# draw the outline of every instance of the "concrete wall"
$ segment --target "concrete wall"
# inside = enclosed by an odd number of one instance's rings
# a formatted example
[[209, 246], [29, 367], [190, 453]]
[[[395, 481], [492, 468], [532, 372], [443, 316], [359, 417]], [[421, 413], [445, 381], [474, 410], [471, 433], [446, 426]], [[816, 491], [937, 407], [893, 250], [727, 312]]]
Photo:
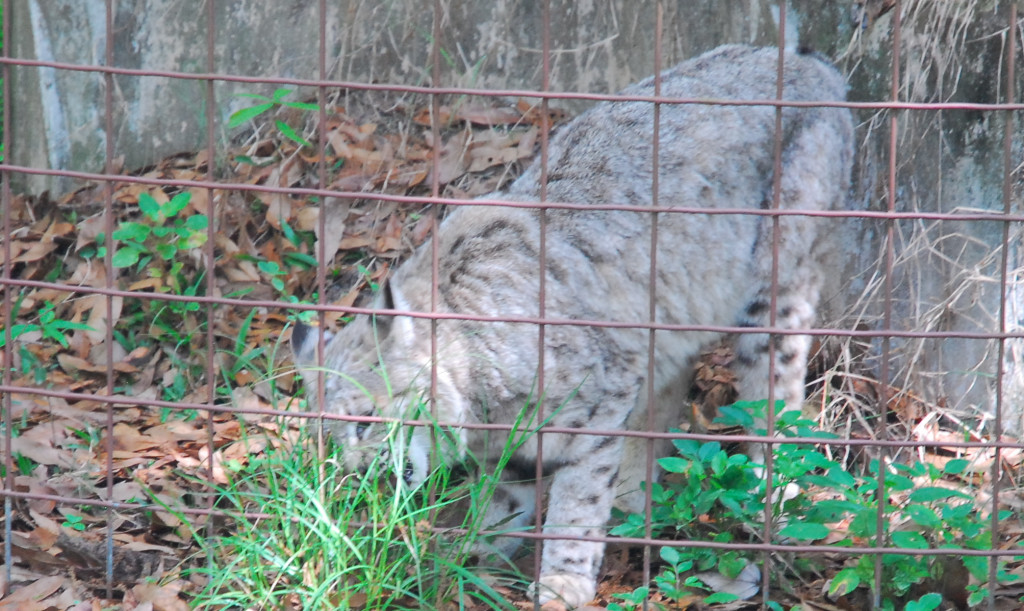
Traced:
[[[1016, 120], [1012, 150], [1014, 212], [1021, 214], [1022, 114], [950, 110], [898, 113], [898, 211], [1002, 211], [1002, 140], [1005, 121]], [[893, 329], [992, 331], [998, 329], [1000, 223], [914, 221], [897, 224]], [[993, 102], [1005, 101], [1005, 47], [1008, 35], [1020, 36], [1021, 25], [1007, 29], [1010, 0], [903, 0], [901, 100]], [[103, 168], [105, 138], [102, 76], [94, 73], [32, 68], [14, 68], [12, 144], [7, 157], [14, 164], [93, 171]], [[652, 73], [654, 1], [650, 0], [552, 1], [552, 89], [607, 92]], [[235, 93], [270, 93], [272, 85], [217, 83], [215, 107], [207, 109], [203, 82], [152, 77], [114, 77], [115, 150], [129, 168], [146, 166], [171, 153], [204, 147], [206, 120], [213, 119], [221, 143], [231, 137], [224, 129], [229, 114], [252, 101], [235, 97]], [[534, 0], [443, 1], [442, 84], [488, 88], [536, 88], [540, 87], [541, 3]], [[329, 79], [419, 85], [429, 83], [432, 12], [424, 0], [329, 0], [326, 21]], [[219, 0], [215, 5], [215, 73], [316, 79], [319, 21], [316, 1]], [[880, 7], [878, 0], [793, 0], [789, 4], [787, 40], [804, 43], [831, 57], [850, 78], [852, 100], [877, 101], [890, 99], [893, 13], [859, 20], [858, 6]], [[114, 61], [117, 66], [198, 73], [207, 71], [205, 3], [198, 0], [142, 0], [115, 3]], [[991, 412], [998, 358], [995, 342], [955, 339], [942, 341], [893, 340], [894, 383], [914, 389], [930, 401]], [[21, 0], [12, 3], [9, 49], [14, 56], [87, 64], [102, 64], [106, 34], [103, 2], [96, 0]], [[666, 65], [726, 42], [776, 44], [778, 5], [770, 0], [690, 0], [665, 3], [663, 50]], [[829, 291], [829, 316], [839, 326], [879, 328], [882, 303], [878, 282], [885, 227], [881, 222], [848, 222], [835, 234], [846, 254]], [[867, 110], [860, 112], [856, 205], [878, 210], [886, 206], [889, 130], [888, 113]], [[1005, 355], [1006, 427], [1020, 432], [1024, 409], [1023, 341], [1012, 340]], [[17, 190], [62, 192], [74, 186], [65, 180], [13, 175]], [[1010, 329], [1024, 327], [1024, 308], [1019, 284], [1006, 304]], [[1014, 226], [1010, 267], [1023, 267], [1020, 226]], [[1023, 70], [1018, 39], [1016, 100], [1024, 99]]]
[[[10, 160], [26, 165], [85, 170], [101, 169], [105, 147], [103, 78], [100, 73], [15, 67], [12, 74], [14, 119]], [[654, 2], [642, 0], [595, 0], [588, 2], [552, 2], [553, 49], [551, 89], [608, 92], [651, 74], [654, 64], [653, 46]], [[412, 85], [429, 85], [431, 14], [422, 0], [329, 0], [326, 21], [327, 79]], [[207, 116], [213, 117], [221, 139], [228, 115], [252, 101], [234, 96], [239, 93], [271, 93], [273, 85], [217, 83], [215, 109], [206, 109], [205, 84], [196, 80], [115, 75], [114, 80], [115, 155], [124, 155], [128, 167], [146, 166], [169, 154], [204, 146]], [[448, 86], [539, 88], [542, 44], [540, 3], [533, 0], [495, 0], [468, 2], [443, 1], [442, 82]], [[316, 2], [296, 0], [270, 3], [251, 0], [220, 0], [215, 3], [214, 73], [318, 79], [319, 17]], [[144, 0], [137, 2], [115, 2], [114, 65], [124, 68], [206, 73], [206, 3], [199, 0]], [[86, 65], [104, 64], [106, 34], [104, 4], [101, 0], [24, 0], [12, 4], [10, 51], [13, 56]], [[775, 43], [774, 3], [763, 0], [667, 2], [664, 44], [666, 65], [726, 42]], [[815, 10], [815, 20], [799, 19], [803, 34], [811, 33], [826, 55], [838, 50], [855, 24], [845, 17], [843, 2]], [[17, 176], [16, 185], [30, 192], [67, 190], [71, 184], [54, 178]]]

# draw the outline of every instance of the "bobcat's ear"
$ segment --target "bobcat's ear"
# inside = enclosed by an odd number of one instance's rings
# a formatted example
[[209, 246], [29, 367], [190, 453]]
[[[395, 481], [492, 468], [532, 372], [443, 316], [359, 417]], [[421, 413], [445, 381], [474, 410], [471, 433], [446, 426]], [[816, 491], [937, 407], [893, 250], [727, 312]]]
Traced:
[[[412, 345], [414, 340], [413, 319], [407, 316], [380, 315], [375, 317], [376, 328], [380, 339], [394, 333], [396, 339], [401, 345]], [[388, 282], [382, 289], [378, 302], [378, 307], [391, 310], [412, 310], [411, 305], [399, 288]]]
[[[297, 322], [293, 328], [290, 341], [291, 348], [296, 365], [308, 367], [322, 365], [321, 361], [317, 356], [317, 350], [319, 342], [319, 327], [312, 326]], [[325, 345], [334, 335], [328, 331], [324, 330], [324, 341]]]

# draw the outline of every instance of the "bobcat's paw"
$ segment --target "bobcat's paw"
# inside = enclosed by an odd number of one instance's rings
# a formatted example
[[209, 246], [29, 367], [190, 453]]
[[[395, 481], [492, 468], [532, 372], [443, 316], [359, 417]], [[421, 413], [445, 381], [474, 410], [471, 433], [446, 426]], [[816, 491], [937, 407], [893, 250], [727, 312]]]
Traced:
[[758, 566], [747, 561], [745, 566], [735, 578], [729, 578], [716, 571], [699, 572], [695, 575], [715, 592], [732, 594], [742, 601], [754, 597], [760, 590], [761, 573]]
[[593, 599], [596, 594], [596, 584], [593, 579], [582, 575], [570, 573], [554, 573], [541, 576], [539, 580], [531, 584], [528, 590], [528, 595], [532, 598], [535, 592], [539, 592], [539, 599], [542, 604], [551, 601], [560, 601], [570, 608], [580, 607]]

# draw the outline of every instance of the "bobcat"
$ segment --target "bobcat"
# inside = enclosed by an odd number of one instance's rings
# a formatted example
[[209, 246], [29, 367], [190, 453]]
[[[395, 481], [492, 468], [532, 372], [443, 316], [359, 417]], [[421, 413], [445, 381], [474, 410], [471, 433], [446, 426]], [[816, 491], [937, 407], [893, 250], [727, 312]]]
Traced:
[[[770, 322], [773, 220], [758, 214], [702, 214], [663, 212], [657, 215], [656, 278], [650, 278], [652, 213], [579, 208], [546, 210], [546, 259], [539, 262], [541, 229], [537, 208], [469, 205], [454, 209], [437, 231], [439, 262], [437, 313], [525, 319], [539, 316], [539, 270], [545, 271], [545, 318], [647, 324], [653, 283], [657, 324], [758, 328]], [[629, 510], [643, 509], [643, 495], [633, 491], [644, 478], [646, 446], [632, 437], [580, 433], [543, 434], [543, 470], [549, 483], [541, 571], [531, 588], [544, 601], [557, 599], [574, 608], [593, 599], [605, 545], [578, 538], [601, 536], [615, 499]], [[756, 211], [772, 207], [776, 108], [769, 105], [664, 104], [660, 106], [659, 206]], [[431, 386], [431, 322], [423, 317], [357, 317], [335, 335], [327, 334], [323, 357], [317, 356], [318, 331], [298, 324], [292, 334], [293, 351], [315, 410], [319, 371], [324, 374], [324, 411], [331, 414], [409, 418]], [[645, 429], [649, 331], [645, 328], [550, 324], [543, 335], [543, 396], [550, 427], [604, 431]], [[439, 319], [436, 331], [436, 417], [448, 423], [518, 423], [538, 395], [539, 333], [534, 324]], [[652, 206], [654, 104], [624, 101], [599, 103], [564, 127], [549, 143], [546, 200], [552, 202]], [[781, 209], [820, 211], [843, 206], [850, 176], [853, 131], [850, 111], [838, 107], [785, 107], [782, 112]], [[715, 100], [770, 100], [776, 97], [778, 49], [722, 46], [661, 74], [661, 96]], [[817, 255], [827, 241], [824, 218], [781, 216], [777, 278], [776, 327], [799, 330], [813, 323], [823, 269]], [[733, 339], [741, 398], [765, 399], [773, 372], [775, 394], [790, 409], [801, 404], [809, 339], [799, 335], [740, 332]], [[678, 405], [664, 399], [685, 386], [701, 348], [723, 337], [712, 331], [656, 331], [653, 386], [659, 395], [655, 417], [660, 428], [678, 423]], [[533, 516], [538, 436], [527, 436], [508, 461], [485, 521], [511, 528], [528, 526]], [[785, 54], [784, 99], [788, 101], [843, 101], [847, 85], [837, 70], [813, 56], [793, 51]], [[431, 246], [428, 241], [395, 271], [375, 307], [420, 312], [431, 311]], [[388, 424], [331, 420], [349, 470], [364, 470], [387, 450]], [[441, 456], [447, 465], [469, 453], [488, 469], [505, 447], [507, 433], [459, 428], [457, 449]], [[423, 426], [408, 432], [399, 470], [409, 482], [421, 482], [429, 470], [431, 431]], [[541, 173], [539, 160], [505, 191], [487, 197], [517, 202], [539, 202]], [[654, 95], [653, 77], [623, 90], [624, 95]], [[515, 550], [516, 538], [498, 538], [506, 553]], [[769, 341], [775, 341], [775, 368], [769, 372]]]

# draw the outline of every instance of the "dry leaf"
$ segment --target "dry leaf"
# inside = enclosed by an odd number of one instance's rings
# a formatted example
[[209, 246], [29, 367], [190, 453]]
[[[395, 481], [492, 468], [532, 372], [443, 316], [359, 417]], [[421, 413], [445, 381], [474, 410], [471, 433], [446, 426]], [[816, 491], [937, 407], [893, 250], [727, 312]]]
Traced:
[[[329, 197], [324, 199], [321, 209], [324, 215], [323, 226], [323, 234], [321, 234], [321, 224], [318, 220], [313, 227], [318, 240], [323, 240], [323, 251], [324, 261], [333, 261], [338, 250], [346, 227], [346, 222], [352, 203], [350, 199]], [[319, 244], [314, 252], [319, 259], [321, 250]]]
[[35, 462], [43, 465], [54, 466], [70, 467], [72, 463], [70, 459], [70, 455], [67, 451], [53, 447], [52, 443], [44, 443], [28, 438], [26, 434], [11, 439], [11, 450], [13, 454], [19, 454]]
[[189, 611], [189, 605], [180, 596], [182, 582], [176, 581], [163, 585], [147, 582], [136, 584], [131, 591], [140, 602], [151, 603], [154, 611]]
[[35, 601], [41, 601], [56, 592], [65, 582], [66, 578], [62, 576], [50, 576], [40, 578], [34, 582], [15, 590], [0, 601], [0, 609], [5, 610], [27, 611], [42, 610], [49, 607]]
[[[468, 165], [467, 160], [468, 145], [470, 140], [470, 133], [464, 130], [455, 135], [443, 145], [438, 162], [438, 182], [443, 185], [464, 174]], [[430, 176], [433, 174], [433, 164], [431, 164]], [[428, 175], [427, 182], [432, 180]]]

